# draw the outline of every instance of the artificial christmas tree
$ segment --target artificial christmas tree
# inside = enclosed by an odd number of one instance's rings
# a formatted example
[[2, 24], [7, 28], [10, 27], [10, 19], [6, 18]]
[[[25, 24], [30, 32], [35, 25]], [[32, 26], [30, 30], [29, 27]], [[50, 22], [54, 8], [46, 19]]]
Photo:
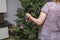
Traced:
[[[39, 27], [34, 23], [32, 21], [28, 22], [26, 22], [25, 12], [26, 14], [26, 12], [30, 13], [33, 17], [38, 18], [39, 14], [41, 10], [40, 10], [44, 4], [45, 2], [42, 0], [19, 0], [21, 3], [22, 8], [18, 8], [16, 16], [19, 18], [16, 20], [16, 24], [17, 23], [15, 28], [11, 31], [12, 37], [13, 35], [14, 40], [38, 40], [38, 38], [37, 37], [39, 36], [37, 36]], [[18, 39], [17, 37], [18, 35]]]

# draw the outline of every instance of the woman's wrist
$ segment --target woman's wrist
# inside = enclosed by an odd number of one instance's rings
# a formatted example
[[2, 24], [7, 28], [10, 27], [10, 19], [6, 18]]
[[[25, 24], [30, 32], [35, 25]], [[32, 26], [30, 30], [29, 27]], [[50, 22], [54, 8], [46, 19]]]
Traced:
[[30, 20], [32, 21], [33, 18], [30, 14]]

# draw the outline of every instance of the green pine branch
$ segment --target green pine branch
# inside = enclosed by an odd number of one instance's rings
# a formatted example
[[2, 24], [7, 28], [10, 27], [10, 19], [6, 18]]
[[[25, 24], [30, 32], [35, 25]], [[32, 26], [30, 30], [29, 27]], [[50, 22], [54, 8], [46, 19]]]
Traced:
[[[29, 22], [26, 22], [26, 20], [25, 13], [29, 11], [29, 12], [33, 17], [38, 18], [39, 15], [41, 10], [40, 10], [44, 4], [45, 2], [42, 0], [18, 0], [21, 2], [21, 6], [24, 8], [18, 8], [17, 10], [17, 14], [15, 15], [19, 18], [16, 20], [16, 28], [11, 31], [13, 32], [11, 32], [13, 36], [15, 36], [19, 35], [21, 40], [37, 40], [37, 36], [38, 30], [39, 29], [37, 25], [31, 21], [32, 22], [27, 23]], [[22, 25], [23, 28], [21, 28]]]

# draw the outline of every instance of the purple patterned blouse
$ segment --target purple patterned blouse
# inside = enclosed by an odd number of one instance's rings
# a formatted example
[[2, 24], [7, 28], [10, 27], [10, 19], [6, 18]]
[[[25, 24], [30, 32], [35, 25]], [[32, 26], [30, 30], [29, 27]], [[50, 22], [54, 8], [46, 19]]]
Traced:
[[[58, 30], [57, 26], [60, 26], [60, 4], [56, 4], [55, 2], [49, 2], [47, 3], [43, 6], [41, 10], [43, 11], [41, 12], [44, 12], [47, 16], [45, 21], [41, 30], [41, 33], [39, 30], [38, 39], [46, 40], [50, 40], [51, 32], [55, 30]], [[58, 17], [59, 15], [59, 19]]]

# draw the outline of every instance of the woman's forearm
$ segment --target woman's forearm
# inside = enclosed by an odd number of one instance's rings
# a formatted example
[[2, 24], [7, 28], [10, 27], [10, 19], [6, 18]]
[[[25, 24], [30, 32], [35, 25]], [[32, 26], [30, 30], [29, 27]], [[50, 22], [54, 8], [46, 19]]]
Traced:
[[30, 19], [35, 23], [38, 25], [40, 25], [40, 24], [39, 20], [31, 16], [30, 15]]

